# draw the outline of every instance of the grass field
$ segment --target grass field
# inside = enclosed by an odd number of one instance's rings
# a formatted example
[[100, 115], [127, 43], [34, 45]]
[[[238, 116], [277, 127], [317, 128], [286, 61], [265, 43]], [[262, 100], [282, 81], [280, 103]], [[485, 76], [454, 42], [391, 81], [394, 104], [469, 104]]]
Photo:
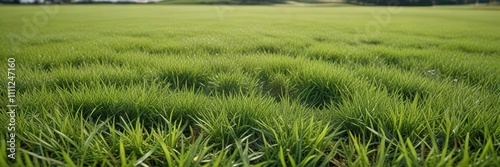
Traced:
[[316, 7], [276, 6], [191, 6], [141, 5], [64, 5], [57, 8], [42, 8], [38, 6], [0, 6], [1, 60], [1, 113], [8, 112], [8, 58], [15, 58], [16, 115], [15, 119], [16, 147], [15, 161], [8, 158], [8, 123], [11, 118], [2, 113], [0, 133], [0, 166], [279, 166], [500, 166], [500, 9], [492, 6], [484, 10], [467, 7], [428, 7], [400, 8], [394, 13], [382, 16], [376, 13], [388, 13], [388, 7]]

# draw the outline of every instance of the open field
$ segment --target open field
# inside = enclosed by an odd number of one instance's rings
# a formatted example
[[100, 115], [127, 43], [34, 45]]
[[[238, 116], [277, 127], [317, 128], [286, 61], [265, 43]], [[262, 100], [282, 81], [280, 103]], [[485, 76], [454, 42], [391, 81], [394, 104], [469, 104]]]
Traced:
[[[0, 67], [1, 113], [8, 112], [8, 58], [15, 58], [16, 128], [16, 160], [6, 158], [10, 152], [0, 151], [0, 166], [145, 166], [461, 166], [500, 166], [500, 19], [500, 10], [478, 9], [471, 7], [432, 7], [398, 8], [390, 14], [387, 7], [305, 7], [283, 6], [192, 6], [140, 5], [68, 5], [44, 9], [37, 6], [0, 6], [0, 56], [3, 63]], [[0, 127], [0, 150], [7, 150], [10, 131]], [[2, 113], [0, 120], [2, 127], [7, 127], [11, 117]]]

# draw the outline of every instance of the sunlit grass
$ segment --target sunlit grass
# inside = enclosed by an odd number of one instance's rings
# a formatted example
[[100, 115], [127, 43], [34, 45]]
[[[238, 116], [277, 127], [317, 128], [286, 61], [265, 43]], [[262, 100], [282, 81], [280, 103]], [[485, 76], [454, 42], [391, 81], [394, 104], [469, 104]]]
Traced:
[[[14, 161], [9, 161], [4, 151], [0, 151], [0, 166], [255, 166], [497, 166], [500, 162], [500, 59], [498, 11], [494, 10], [471, 10], [467, 7], [402, 8], [402, 13], [391, 15], [391, 22], [375, 36], [363, 35], [366, 23], [374, 21], [370, 11], [387, 10], [383, 7], [302, 7], [280, 6], [233, 6], [220, 17], [213, 6], [116, 5], [88, 6], [65, 6], [30, 38], [21, 37], [24, 16], [30, 18], [39, 8], [35, 6], [2, 6], [0, 34], [5, 37], [1, 42], [0, 57], [4, 60], [10, 57], [16, 58], [16, 85], [18, 105], [16, 129], [19, 148]], [[6, 150], [6, 129], [1, 127], [0, 149]], [[1, 116], [0, 122], [9, 122], [8, 117]], [[0, 82], [5, 87], [7, 80], [3, 78]], [[2, 100], [1, 105], [6, 106], [8, 101]], [[8, 94], [2, 90], [2, 98]]]

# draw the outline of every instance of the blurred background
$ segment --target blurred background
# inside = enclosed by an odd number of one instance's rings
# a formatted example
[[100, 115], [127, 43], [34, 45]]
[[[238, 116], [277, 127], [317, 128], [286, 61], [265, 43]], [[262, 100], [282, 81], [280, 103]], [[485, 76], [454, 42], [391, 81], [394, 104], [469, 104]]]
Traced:
[[113, 3], [117, 3], [121, 4], [126, 3], [151, 3], [174, 4], [224, 4], [239, 5], [268, 4], [279, 4], [302, 5], [368, 5], [372, 6], [373, 5], [410, 6], [422, 6], [445, 5], [466, 5], [464, 4], [481, 6], [486, 5], [496, 5], [498, 0], [0, 0], [0, 3], [5, 4], [71, 4], [76, 3], [83, 4]]

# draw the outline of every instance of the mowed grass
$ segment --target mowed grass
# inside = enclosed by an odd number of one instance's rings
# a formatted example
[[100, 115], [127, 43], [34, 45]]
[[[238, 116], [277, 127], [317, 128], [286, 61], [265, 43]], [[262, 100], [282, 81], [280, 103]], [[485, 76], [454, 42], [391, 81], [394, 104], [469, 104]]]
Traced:
[[[47, 15], [47, 24], [38, 24], [31, 36], [23, 35], [24, 18], [31, 20], [36, 13], [44, 10], [37, 6], [0, 6], [1, 59], [4, 64], [1, 69], [1, 112], [6, 113], [7, 57], [16, 58], [16, 91], [17, 105], [16, 127], [18, 151], [14, 162], [6, 158], [7, 129], [1, 127], [0, 166], [277, 166], [500, 166], [500, 11], [472, 9], [468, 7], [399, 8], [400, 12], [381, 16], [386, 22], [378, 22], [372, 14], [387, 11], [387, 7], [305, 7], [283, 6], [175, 6], [153, 5], [66, 5], [57, 7], [57, 12]], [[6, 127], [10, 119], [4, 114], [0, 119]], [[376, 27], [365, 27], [373, 23], [379, 24], [379, 32]]]

